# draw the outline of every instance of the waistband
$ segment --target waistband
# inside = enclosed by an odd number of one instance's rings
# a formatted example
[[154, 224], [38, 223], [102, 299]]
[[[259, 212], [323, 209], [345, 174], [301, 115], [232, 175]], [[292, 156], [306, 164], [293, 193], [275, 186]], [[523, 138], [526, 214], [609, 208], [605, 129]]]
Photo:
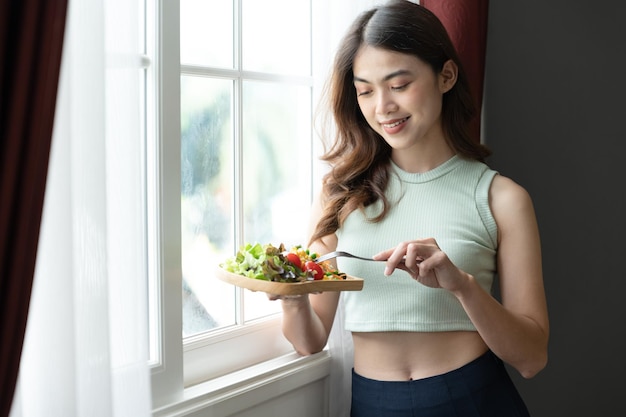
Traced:
[[436, 390], [440, 388], [444, 388], [456, 382], [468, 381], [472, 381], [472, 386], [477, 389], [487, 386], [502, 379], [503, 375], [508, 378], [503, 362], [490, 350], [472, 361], [461, 367], [451, 371], [442, 374], [415, 380], [403, 381], [379, 381], [362, 376], [358, 374], [353, 370], [353, 384], [362, 384], [371, 389], [388, 388], [393, 386], [400, 387], [405, 386], [415, 389], [421, 389]]

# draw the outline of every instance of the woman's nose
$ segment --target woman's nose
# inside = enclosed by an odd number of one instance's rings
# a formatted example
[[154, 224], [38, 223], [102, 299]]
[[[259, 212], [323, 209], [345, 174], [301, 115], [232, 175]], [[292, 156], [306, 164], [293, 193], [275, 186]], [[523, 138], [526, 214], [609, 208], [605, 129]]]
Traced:
[[377, 114], [384, 115], [394, 112], [399, 108], [393, 99], [392, 95], [387, 93], [381, 93], [378, 98], [377, 102], [377, 106], [376, 110]]

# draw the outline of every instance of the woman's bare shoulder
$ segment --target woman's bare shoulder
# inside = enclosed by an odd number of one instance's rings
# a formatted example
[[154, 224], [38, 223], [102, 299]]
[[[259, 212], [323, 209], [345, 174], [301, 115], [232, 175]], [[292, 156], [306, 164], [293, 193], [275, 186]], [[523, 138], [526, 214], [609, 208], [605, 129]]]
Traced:
[[509, 211], [515, 209], [527, 209], [532, 207], [532, 200], [530, 195], [525, 188], [510, 178], [498, 174], [494, 178], [491, 185], [489, 193], [489, 199], [492, 210], [499, 211]]

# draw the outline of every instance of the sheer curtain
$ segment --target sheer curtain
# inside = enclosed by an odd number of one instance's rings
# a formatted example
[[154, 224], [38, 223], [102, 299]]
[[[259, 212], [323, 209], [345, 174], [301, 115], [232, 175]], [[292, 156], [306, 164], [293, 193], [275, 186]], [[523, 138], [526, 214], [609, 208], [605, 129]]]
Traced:
[[123, 0], [74, 0], [69, 2], [68, 16], [50, 161], [35, 276], [17, 389], [11, 417], [65, 416], [139, 417], [151, 415], [150, 382], [148, 359], [146, 274], [140, 261], [144, 257], [142, 195], [143, 149], [140, 101], [141, 78], [138, 2]]

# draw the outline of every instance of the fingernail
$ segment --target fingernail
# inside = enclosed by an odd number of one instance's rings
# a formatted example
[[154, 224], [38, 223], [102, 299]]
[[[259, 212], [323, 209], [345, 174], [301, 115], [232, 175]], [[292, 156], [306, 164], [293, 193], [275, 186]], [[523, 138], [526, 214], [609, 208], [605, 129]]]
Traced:
[[384, 275], [388, 276], [392, 274], [391, 268], [387, 267], [385, 267], [384, 274]]

